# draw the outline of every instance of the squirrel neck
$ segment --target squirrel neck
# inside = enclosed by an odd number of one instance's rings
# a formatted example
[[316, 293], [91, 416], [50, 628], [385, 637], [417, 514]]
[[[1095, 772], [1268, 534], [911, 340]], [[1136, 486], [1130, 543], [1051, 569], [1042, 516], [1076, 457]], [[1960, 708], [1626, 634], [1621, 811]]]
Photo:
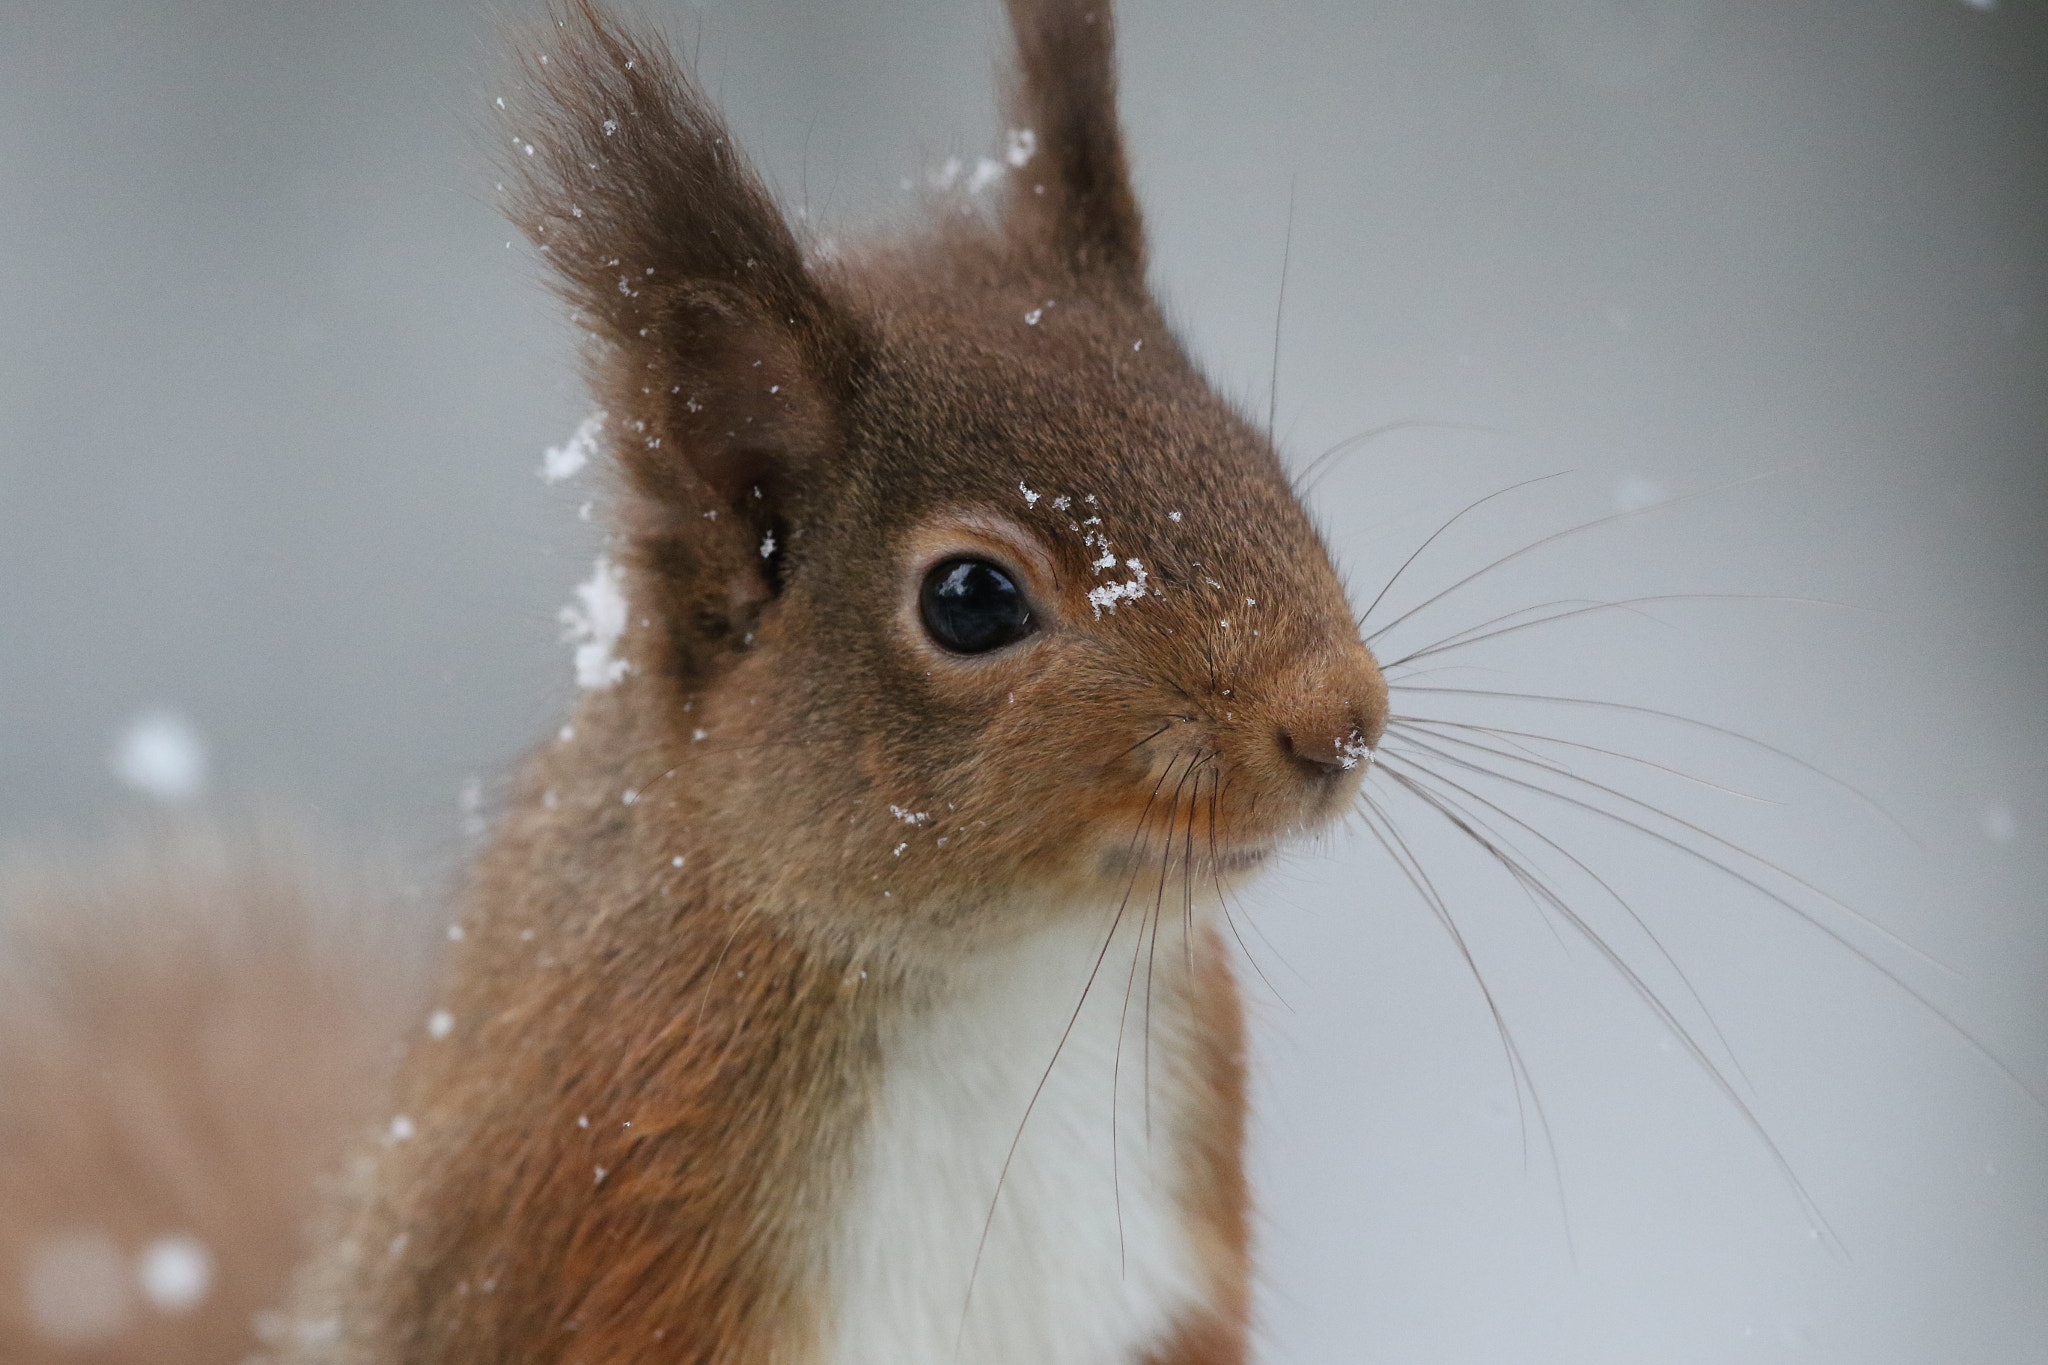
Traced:
[[1215, 1263], [1224, 1252], [1205, 1152], [1218, 1127], [1235, 1121], [1216, 1112], [1217, 1030], [1235, 1034], [1235, 1001], [1215, 930], [1198, 923], [1167, 923], [1129, 908], [1064, 918], [982, 947], [887, 1011], [880, 1036], [882, 1067], [848, 1166], [850, 1180], [829, 1236], [824, 1360], [834, 1365], [1027, 1365], [1152, 1359], [1212, 1296]]
[[[450, 1365], [532, 1358], [535, 1342], [562, 1340], [565, 1358], [871, 1365], [1145, 1360], [1191, 1333], [1225, 1331], [1243, 1292], [1242, 1033], [1227, 956], [1212, 925], [1178, 905], [1053, 907], [1008, 931], [979, 931], [947, 950], [883, 948], [812, 928], [771, 899], [725, 902], [642, 842], [650, 825], [621, 812], [575, 818], [564, 793], [531, 787], [479, 864], [455, 952], [449, 1037], [417, 1043], [401, 1086], [400, 1115], [366, 1167], [354, 1213], [300, 1315], [322, 1327], [301, 1351], [307, 1362], [431, 1359]], [[1057, 1324], [1044, 1318], [1047, 1302], [1073, 1305]]]

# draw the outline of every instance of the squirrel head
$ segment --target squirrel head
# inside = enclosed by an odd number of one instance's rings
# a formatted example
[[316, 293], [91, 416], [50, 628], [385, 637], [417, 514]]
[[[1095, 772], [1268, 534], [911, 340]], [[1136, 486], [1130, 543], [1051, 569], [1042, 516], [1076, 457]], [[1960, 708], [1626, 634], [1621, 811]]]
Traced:
[[1264, 434], [1210, 388], [1175, 339], [1146, 288], [1144, 237], [1117, 122], [1108, 8], [1075, 0], [1011, 0], [1018, 55], [1006, 146], [973, 175], [991, 195], [948, 203], [921, 232], [868, 249], [807, 254], [711, 107], [661, 44], [573, 0], [528, 51], [511, 160], [512, 216], [540, 250], [590, 338], [589, 369], [618, 479], [609, 562], [624, 609], [615, 665], [597, 668], [570, 739], [543, 754], [533, 787], [574, 789], [570, 809], [611, 813], [571, 838], [650, 868], [650, 895], [672, 885], [814, 913], [836, 927], [953, 923], [1008, 905], [1201, 892], [1346, 809], [1386, 720], [1386, 690], [1324, 547]]

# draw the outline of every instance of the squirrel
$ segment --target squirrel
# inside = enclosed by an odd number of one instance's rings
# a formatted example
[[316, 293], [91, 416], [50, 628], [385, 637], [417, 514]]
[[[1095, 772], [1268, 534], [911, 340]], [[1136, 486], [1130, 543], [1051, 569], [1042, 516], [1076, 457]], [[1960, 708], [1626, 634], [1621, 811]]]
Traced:
[[[1267, 435], [1206, 383], [1146, 290], [1146, 242], [1115, 107], [1113, 22], [1106, 0], [1008, 0], [1016, 61], [994, 194], [901, 235], [809, 255], [689, 73], [659, 38], [583, 0], [561, 0], [551, 24], [521, 48], [508, 207], [589, 336], [588, 368], [617, 490], [610, 548], [586, 591], [585, 685], [573, 718], [525, 761], [489, 845], [478, 856], [426, 1028], [409, 1036], [389, 1092], [368, 1078], [385, 1039], [366, 1009], [305, 990], [299, 1080], [323, 1074], [328, 1049], [357, 1049], [322, 1118], [337, 1130], [389, 1093], [328, 1192], [288, 1303], [248, 1335], [255, 1288], [190, 1318], [187, 1333], [54, 1336], [29, 1313], [0, 1318], [9, 1360], [232, 1361], [253, 1353], [293, 1365], [717, 1362], [718, 1365], [1233, 1365], [1247, 1356], [1250, 1302], [1243, 1023], [1222, 898], [1287, 841], [1323, 828], [1349, 808], [1388, 719], [1387, 689], [1351, 603]], [[293, 1195], [224, 1193], [178, 1206], [231, 1270], [284, 1305], [285, 1245], [340, 1142], [301, 1140]], [[46, 1114], [0, 1099], [0, 1170], [47, 1146]], [[0, 1251], [21, 1260], [37, 1209], [0, 1212]], [[221, 1189], [248, 1172], [217, 1162], [186, 1183]], [[220, 894], [266, 904], [274, 887]]]

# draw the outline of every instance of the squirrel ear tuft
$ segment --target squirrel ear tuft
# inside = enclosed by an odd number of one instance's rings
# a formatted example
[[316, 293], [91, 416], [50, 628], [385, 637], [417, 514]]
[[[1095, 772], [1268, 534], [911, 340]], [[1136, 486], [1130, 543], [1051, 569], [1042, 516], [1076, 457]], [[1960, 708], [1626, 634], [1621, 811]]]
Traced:
[[1007, 217], [1012, 235], [1049, 249], [1069, 268], [1081, 273], [1103, 271], [1141, 281], [1146, 257], [1142, 219], [1130, 180], [1116, 104], [1114, 24], [1110, 0], [1006, 0], [1018, 56], [1008, 108], [1013, 126], [1031, 130], [1037, 151], [1014, 178]]
[[523, 73], [517, 103], [508, 103], [504, 155], [509, 214], [553, 268], [556, 286], [594, 340], [589, 369], [612, 449], [631, 495], [620, 511], [630, 557], [651, 569], [648, 588], [675, 609], [666, 624], [682, 656], [745, 638], [758, 607], [777, 592], [786, 560], [760, 547], [787, 543], [803, 492], [838, 448], [841, 404], [856, 359], [857, 335], [809, 273], [796, 240], [763, 184], [736, 148], [725, 124], [659, 38], [624, 26], [591, 0], [559, 0], [550, 25], [515, 50]]

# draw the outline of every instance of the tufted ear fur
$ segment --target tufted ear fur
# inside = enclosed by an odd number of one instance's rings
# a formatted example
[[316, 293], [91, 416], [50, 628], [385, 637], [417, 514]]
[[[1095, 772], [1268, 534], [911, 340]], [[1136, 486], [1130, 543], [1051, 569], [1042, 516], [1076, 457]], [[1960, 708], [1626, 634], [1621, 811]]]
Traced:
[[1114, 25], [1109, 0], [1007, 0], [1017, 48], [1017, 68], [1009, 101], [1012, 124], [1032, 130], [1037, 144], [1032, 174], [1021, 176], [1013, 192], [1008, 216], [1010, 230], [1018, 239], [1045, 248], [1075, 273], [1105, 272], [1142, 283], [1146, 257], [1142, 219], [1130, 180], [1116, 108]]
[[560, 0], [551, 28], [521, 48], [522, 94], [508, 106], [507, 211], [551, 264], [559, 290], [592, 336], [591, 382], [605, 415], [605, 431], [630, 495], [620, 510], [627, 563], [637, 571], [636, 599], [659, 608], [667, 646], [657, 663], [690, 678], [743, 644], [759, 607], [776, 593], [805, 493], [840, 444], [838, 417], [858, 351], [855, 332], [810, 276], [791, 231], [724, 124], [660, 39], [626, 28], [587, 0]]

